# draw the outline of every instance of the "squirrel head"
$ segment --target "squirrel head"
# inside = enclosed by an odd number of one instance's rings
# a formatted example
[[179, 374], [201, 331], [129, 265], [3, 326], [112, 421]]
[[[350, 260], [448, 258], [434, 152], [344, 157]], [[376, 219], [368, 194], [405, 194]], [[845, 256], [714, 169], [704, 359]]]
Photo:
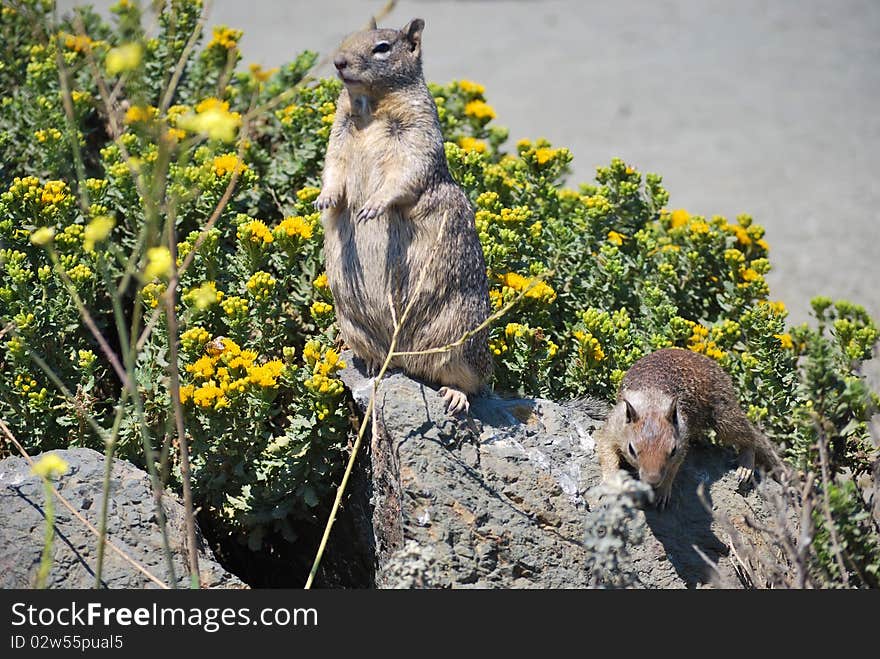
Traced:
[[686, 422], [675, 399], [656, 390], [629, 390], [622, 392], [620, 399], [612, 412], [614, 426], [619, 432], [619, 449], [627, 461], [638, 471], [640, 480], [655, 487], [663, 481], [675, 457], [683, 448]]
[[377, 98], [392, 90], [399, 89], [422, 79], [421, 42], [424, 20], [416, 18], [412, 20], [399, 30], [389, 29], [370, 29], [354, 33], [342, 42], [334, 58], [334, 64], [340, 78], [352, 94]]

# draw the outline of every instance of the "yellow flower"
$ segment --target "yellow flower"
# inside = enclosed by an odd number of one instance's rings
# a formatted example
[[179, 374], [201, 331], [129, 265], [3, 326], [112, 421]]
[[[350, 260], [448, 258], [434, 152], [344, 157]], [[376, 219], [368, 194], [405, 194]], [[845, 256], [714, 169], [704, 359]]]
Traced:
[[793, 350], [794, 348], [793, 340], [790, 334], [787, 333], [783, 334], [774, 334], [774, 337], [779, 340], [782, 348], [788, 350]]
[[608, 241], [617, 246], [621, 246], [625, 238], [624, 235], [612, 230], [608, 234]]
[[752, 282], [757, 281], [761, 279], [761, 275], [753, 268], [740, 268], [740, 275], [744, 282]]
[[106, 70], [111, 75], [116, 75], [122, 72], [136, 69], [140, 64], [142, 57], [142, 47], [139, 43], [133, 42], [111, 49], [107, 54], [105, 61]]
[[186, 385], [180, 387], [179, 391], [180, 399], [181, 404], [185, 404], [193, 397], [194, 389], [193, 385]]
[[277, 380], [280, 376], [284, 368], [283, 361], [277, 360], [272, 360], [261, 366], [254, 366], [248, 370], [248, 378], [251, 383], [264, 388], [275, 387], [277, 384]]
[[51, 180], [44, 185], [40, 197], [41, 203], [46, 205], [53, 204], [59, 204], [67, 198], [67, 185], [64, 181], [58, 180]]
[[322, 301], [316, 301], [310, 306], [310, 310], [313, 316], [317, 319], [327, 316], [333, 312], [333, 307], [332, 305]]
[[45, 246], [52, 242], [56, 231], [50, 227], [41, 227], [33, 232], [30, 237], [30, 242], [37, 246]]
[[267, 299], [274, 288], [276, 281], [270, 274], [264, 271], [258, 271], [249, 279], [246, 285], [247, 289], [255, 299], [259, 301]]
[[164, 284], [154, 282], [150, 282], [145, 285], [142, 290], [142, 298], [147, 305], [152, 308], [157, 308], [159, 299], [164, 292], [166, 288]]
[[204, 282], [199, 286], [191, 289], [183, 296], [183, 300], [188, 304], [195, 306], [198, 310], [203, 311], [212, 305], [223, 299], [223, 292], [217, 290], [215, 282], [211, 281]]
[[296, 239], [308, 240], [312, 238], [315, 225], [301, 216], [292, 216], [284, 219], [274, 230], [274, 236], [287, 245], [291, 244], [290, 239], [294, 239], [292, 244], [296, 244]]
[[464, 150], [479, 153], [484, 153], [488, 150], [485, 141], [468, 136], [464, 136], [459, 139], [459, 146]]
[[535, 159], [538, 164], [541, 165], [545, 164], [555, 158], [557, 154], [557, 150], [550, 148], [546, 147], [542, 147], [535, 150]]
[[296, 194], [299, 201], [307, 203], [313, 201], [318, 197], [320, 193], [320, 189], [316, 187], [311, 187], [307, 186], [298, 190]]
[[472, 100], [465, 105], [464, 114], [479, 119], [494, 119], [496, 114], [493, 108], [482, 100]]
[[201, 348], [211, 340], [211, 335], [207, 330], [201, 327], [195, 326], [181, 334], [181, 343], [184, 348], [189, 351], [194, 351]]
[[703, 234], [708, 234], [710, 230], [710, 227], [708, 223], [702, 220], [691, 220], [689, 226], [691, 235], [694, 236]]
[[787, 310], [785, 304], [781, 301], [762, 301], [758, 304], [766, 305], [770, 310], [773, 314], [782, 316], [787, 315]]
[[147, 263], [144, 272], [144, 276], [149, 280], [161, 278], [166, 278], [170, 276], [172, 267], [172, 260], [170, 250], [166, 247], [163, 246], [147, 249]]
[[503, 297], [500, 291], [493, 289], [489, 291], [490, 306], [494, 312], [502, 308], [503, 304]]
[[201, 101], [195, 108], [196, 114], [189, 113], [181, 116], [177, 119], [177, 127], [191, 132], [205, 135], [211, 139], [227, 142], [235, 141], [237, 130], [241, 124], [241, 115], [236, 112], [230, 112], [228, 102], [212, 97]]
[[64, 44], [65, 48], [79, 52], [87, 52], [94, 42], [87, 35], [78, 35], [66, 34], [64, 37]]
[[467, 94], [483, 96], [485, 90], [484, 86], [478, 83], [467, 80], [460, 80], [458, 83], [460, 89]]
[[326, 272], [318, 276], [313, 282], [314, 287], [321, 290], [329, 289], [329, 285], [328, 278]]
[[58, 129], [52, 128], [47, 129], [43, 129], [35, 131], [34, 136], [38, 142], [43, 143], [49, 140], [57, 141], [61, 139], [63, 135]]
[[69, 467], [68, 463], [62, 458], [55, 453], [46, 453], [31, 468], [32, 473], [42, 478], [47, 479], [62, 475], [68, 471]]
[[237, 230], [237, 236], [240, 241], [247, 243], [251, 243], [261, 247], [264, 247], [272, 243], [274, 239], [272, 233], [268, 228], [265, 223], [259, 220], [254, 220], [241, 224]]
[[546, 283], [535, 278], [525, 277], [516, 273], [510, 272], [500, 276], [501, 281], [503, 285], [517, 292], [525, 291], [525, 297], [539, 300], [549, 304], [553, 302], [556, 298], [556, 294], [552, 287]]
[[670, 217], [671, 221], [671, 228], [677, 228], [683, 226], [687, 223], [690, 218], [690, 214], [684, 209], [677, 209], [672, 212]]
[[88, 252], [93, 252], [95, 244], [104, 241], [109, 235], [115, 225], [115, 220], [108, 216], [101, 215], [95, 218], [85, 227], [83, 237], [84, 235], [83, 246], [84, 250]]
[[247, 171], [248, 167], [240, 160], [236, 154], [227, 154], [215, 157], [212, 164], [214, 172], [218, 177], [222, 177], [236, 170], [239, 174]]
[[213, 26], [213, 37], [207, 47], [210, 48], [216, 46], [230, 50], [237, 48], [238, 40], [243, 36], [243, 31], [230, 28], [224, 25]]
[[278, 71], [277, 67], [271, 69], [265, 70], [258, 64], [250, 64], [249, 69], [254, 78], [260, 82], [265, 82]]
[[128, 108], [124, 118], [124, 123], [128, 124], [141, 123], [147, 122], [155, 118], [158, 110], [152, 106], [141, 106], [135, 105]]
[[222, 301], [221, 305], [225, 314], [231, 318], [244, 318], [247, 314], [249, 305], [246, 299], [238, 296], [228, 296]]
[[197, 377], [203, 379], [209, 379], [214, 373], [214, 363], [210, 356], [204, 355], [195, 362], [186, 366], [187, 372], [191, 373]]
[[321, 347], [319, 342], [315, 340], [310, 340], [305, 345], [303, 351], [303, 356], [304, 360], [310, 367], [314, 367], [316, 363], [321, 357]]

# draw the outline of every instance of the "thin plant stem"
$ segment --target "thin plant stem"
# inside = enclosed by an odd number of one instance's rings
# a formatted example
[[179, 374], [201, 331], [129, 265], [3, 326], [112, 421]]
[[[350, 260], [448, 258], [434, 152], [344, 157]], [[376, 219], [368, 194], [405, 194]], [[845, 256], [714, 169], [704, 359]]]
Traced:
[[[162, 589], [169, 589], [169, 587], [138, 562], [133, 559], [113, 542], [108, 539], [107, 546], [125, 561]], [[52, 493], [72, 515], [97, 537], [100, 537], [100, 532], [64, 497], [52, 485]], [[4, 421], [0, 418], [0, 429], [6, 437], [16, 448], [30, 466], [34, 466], [34, 461], [21, 444], [15, 437]]]
[[55, 517], [53, 495], [53, 488], [48, 477], [43, 476], [41, 479], [43, 483], [45, 504], [44, 509], [46, 525], [43, 550], [41, 555], [41, 559], [36, 578], [35, 589], [44, 589], [53, 563], [53, 546]]

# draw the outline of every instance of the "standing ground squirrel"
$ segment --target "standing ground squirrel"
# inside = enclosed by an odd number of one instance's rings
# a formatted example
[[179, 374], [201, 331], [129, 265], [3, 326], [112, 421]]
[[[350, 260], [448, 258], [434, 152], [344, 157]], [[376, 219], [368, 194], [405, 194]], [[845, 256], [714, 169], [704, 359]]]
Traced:
[[[333, 61], [345, 86], [339, 96], [322, 175], [322, 191], [314, 204], [322, 213], [327, 274], [342, 338], [374, 373], [387, 356], [394, 328], [389, 296], [393, 299], [398, 318], [409, 303], [414, 303], [398, 337], [397, 351], [420, 351], [453, 343], [485, 321], [489, 314], [486, 266], [474, 222], [474, 214], [468, 198], [449, 173], [436, 105], [423, 78], [421, 60], [422, 19], [414, 19], [401, 30], [373, 29], [354, 33], [343, 41]], [[467, 394], [475, 394], [492, 373], [485, 329], [449, 352], [402, 356], [393, 363], [410, 375], [440, 385], [450, 414], [469, 409]], [[419, 280], [422, 284], [413, 302]]]
[[640, 479], [655, 488], [658, 507], [663, 508], [668, 502], [673, 482], [691, 441], [710, 429], [714, 429], [720, 442], [740, 447], [738, 476], [741, 483], [749, 479], [753, 473], [756, 457], [761, 464], [771, 470], [780, 469], [781, 463], [771, 443], [748, 419], [741, 409], [733, 383], [729, 375], [712, 359], [688, 350], [666, 348], [640, 358], [627, 372], [622, 381], [617, 403], [612, 409], [605, 424], [596, 434], [597, 451], [604, 481], [609, 478], [620, 468], [620, 455], [638, 471]]

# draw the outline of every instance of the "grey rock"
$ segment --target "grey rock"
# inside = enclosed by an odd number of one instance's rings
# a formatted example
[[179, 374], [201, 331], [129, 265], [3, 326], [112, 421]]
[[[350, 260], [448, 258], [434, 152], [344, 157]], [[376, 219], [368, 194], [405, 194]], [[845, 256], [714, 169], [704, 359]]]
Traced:
[[[184, 507], [174, 494], [164, 491], [163, 501], [176, 579], [167, 573], [161, 533], [159, 529], [149, 477], [144, 471], [123, 460], [114, 460], [108, 510], [108, 537], [127, 554], [164, 583], [181, 587], [189, 587], [184, 525]], [[29, 464], [23, 458], [11, 457], [0, 461], [0, 588], [32, 588], [39, 568], [45, 533], [45, 496], [42, 480], [31, 473]], [[48, 588], [93, 588], [95, 582], [96, 536], [55, 499], [55, 533], [53, 545], [53, 564], [46, 583]], [[69, 472], [54, 481], [55, 488], [92, 524], [97, 528], [102, 504], [105, 457], [92, 449], [75, 449], [53, 451], [69, 464]], [[102, 572], [102, 585], [107, 588], [153, 588], [157, 585], [107, 547]], [[200, 580], [205, 588], [246, 588], [243, 583], [223, 569], [215, 559], [198, 531]]]
[[[678, 476], [670, 505], [661, 513], [650, 504], [651, 491], [629, 477], [599, 487], [601, 479], [592, 434], [608, 406], [598, 401], [580, 400], [562, 404], [540, 399], [483, 397], [472, 400], [469, 418], [449, 418], [435, 389], [392, 371], [379, 385], [371, 444], [373, 526], [377, 560], [376, 583], [378, 587], [525, 588], [640, 587], [647, 588], [742, 587], [740, 561], [775, 556], [771, 543], [752, 527], [773, 526], [779, 513], [769, 501], [782, 490], [776, 482], [766, 481], [746, 492], [737, 491], [733, 452], [708, 445], [693, 446]], [[362, 370], [362, 363], [350, 353], [344, 355], [348, 367], [339, 373], [362, 409], [366, 409], [374, 385]], [[748, 557], [734, 549], [745, 544], [752, 549]]]

